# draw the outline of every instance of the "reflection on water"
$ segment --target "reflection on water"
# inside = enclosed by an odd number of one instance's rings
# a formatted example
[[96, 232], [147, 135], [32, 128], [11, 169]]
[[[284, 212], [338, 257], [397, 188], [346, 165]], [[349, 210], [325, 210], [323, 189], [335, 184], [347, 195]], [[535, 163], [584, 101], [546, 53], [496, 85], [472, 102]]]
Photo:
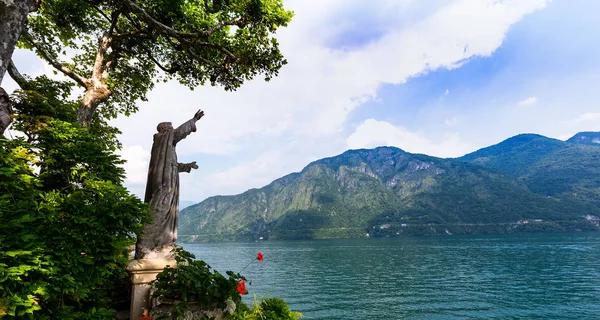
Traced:
[[579, 233], [575, 234], [551, 234], [362, 239], [299, 241], [264, 241], [249, 243], [227, 243], [183, 244], [185, 248], [220, 272], [240, 270], [262, 250], [266, 261], [253, 264], [242, 273], [252, 282], [245, 302], [251, 302], [254, 296], [282, 297], [294, 310], [301, 311], [307, 319], [564, 319], [600, 319], [600, 233]]

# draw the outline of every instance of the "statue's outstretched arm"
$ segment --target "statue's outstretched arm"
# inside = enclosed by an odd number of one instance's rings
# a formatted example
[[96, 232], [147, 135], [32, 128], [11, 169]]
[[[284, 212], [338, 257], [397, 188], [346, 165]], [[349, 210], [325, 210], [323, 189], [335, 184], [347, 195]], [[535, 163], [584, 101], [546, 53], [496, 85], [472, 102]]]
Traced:
[[184, 123], [175, 129], [174, 130], [174, 143], [178, 143], [178, 142], [186, 137], [191, 133], [196, 131], [196, 127], [195, 122], [196, 122], [204, 116], [204, 111], [200, 110], [198, 110], [192, 119], [189, 120]]
[[178, 172], [185, 172], [189, 173], [191, 170], [192, 169], [198, 169], [198, 167], [195, 161], [194, 162], [188, 163], [178, 163]]

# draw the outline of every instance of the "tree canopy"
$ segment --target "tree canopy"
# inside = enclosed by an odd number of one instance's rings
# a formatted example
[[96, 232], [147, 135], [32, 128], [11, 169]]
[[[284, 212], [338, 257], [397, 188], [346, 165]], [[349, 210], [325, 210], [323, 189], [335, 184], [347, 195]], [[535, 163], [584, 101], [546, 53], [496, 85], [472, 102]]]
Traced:
[[34, 51], [57, 70], [71, 79], [84, 90], [78, 110], [78, 122], [85, 126], [89, 125], [96, 110], [101, 105], [100, 112], [110, 119], [120, 113], [127, 115], [137, 110], [136, 101], [146, 99], [146, 93], [153, 88], [155, 81], [174, 79], [191, 88], [208, 83], [221, 86], [226, 90], [235, 90], [246, 81], [262, 74], [267, 81], [278, 74], [281, 67], [286, 63], [274, 34], [279, 27], [286, 26], [294, 14], [284, 9], [281, 0], [216, 0], [212, 1], [166, 0], [113, 0], [109, 1], [87, 0], [43, 0], [37, 11], [30, 15], [28, 24], [20, 39], [20, 46]]

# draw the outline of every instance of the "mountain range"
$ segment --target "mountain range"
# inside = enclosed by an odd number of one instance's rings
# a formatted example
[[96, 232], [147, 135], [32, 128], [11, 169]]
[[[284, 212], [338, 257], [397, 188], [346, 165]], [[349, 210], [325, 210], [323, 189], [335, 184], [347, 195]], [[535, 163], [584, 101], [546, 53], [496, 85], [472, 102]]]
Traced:
[[419, 154], [412, 154], [395, 147], [380, 147], [373, 149], [349, 150], [340, 155], [315, 161], [307, 165], [302, 171], [284, 176], [263, 187], [232, 196], [215, 196], [181, 210], [179, 222], [180, 241], [212, 241], [235, 240], [340, 238], [375, 236], [437, 235], [573, 231], [597, 231], [600, 212], [600, 132], [580, 132], [565, 142], [535, 134], [520, 134], [495, 145], [478, 150], [462, 157], [445, 159]]

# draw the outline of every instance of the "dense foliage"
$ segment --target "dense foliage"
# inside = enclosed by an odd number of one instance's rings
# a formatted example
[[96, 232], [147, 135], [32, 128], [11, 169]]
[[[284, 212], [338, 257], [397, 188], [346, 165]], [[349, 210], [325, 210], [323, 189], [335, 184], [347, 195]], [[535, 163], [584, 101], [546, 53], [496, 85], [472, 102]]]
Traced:
[[224, 309], [226, 306], [226, 301], [230, 300], [237, 304], [241, 303], [241, 294], [237, 291], [239, 281], [244, 281], [247, 279], [237, 273], [230, 271], [226, 271], [227, 277], [216, 271], [211, 271], [211, 267], [202, 260], [196, 260], [194, 255], [182, 249], [175, 249], [176, 267], [167, 266], [163, 271], [158, 274], [156, 279], [150, 283], [156, 290], [153, 294], [154, 296], [181, 301], [176, 306], [176, 314], [182, 314], [188, 303], [193, 302], [207, 307]]
[[114, 117], [118, 114], [128, 114], [137, 110], [136, 101], [145, 99], [148, 92], [153, 88], [155, 80], [165, 80], [174, 79], [191, 88], [208, 83], [221, 86], [226, 90], [235, 90], [245, 82], [261, 74], [268, 80], [277, 75], [281, 67], [286, 63], [274, 34], [279, 27], [285, 27], [291, 20], [293, 13], [284, 9], [281, 0], [216, 0], [212, 1], [156, 0], [125, 0], [103, 1], [75, 0], [49, 0], [40, 2], [36, 13], [30, 15], [27, 28], [20, 40], [21, 46], [32, 50], [83, 89], [85, 93], [81, 98], [78, 113], [79, 123], [89, 125], [98, 106], [104, 117]]
[[600, 146], [600, 132], [580, 132], [575, 135], [567, 140], [567, 142], [575, 144], [582, 144], [587, 145]]
[[285, 301], [279, 298], [268, 298], [259, 301], [253, 305], [252, 310], [243, 308], [236, 312], [231, 319], [234, 320], [296, 320], [302, 317], [301, 313], [292, 311], [285, 302]]
[[474, 163], [497, 171], [522, 181], [529, 189], [535, 193], [568, 201], [574, 200], [600, 207], [600, 168], [598, 164], [600, 160], [600, 144], [593, 142], [600, 134], [592, 132], [582, 132], [569, 139], [565, 142], [537, 135], [520, 135], [506, 140], [496, 145], [485, 148], [459, 158], [462, 161]]
[[14, 96], [16, 114], [15, 127], [27, 137], [10, 140], [0, 138], [0, 288], [0, 317], [43, 319], [111, 319], [113, 315], [111, 294], [126, 276], [125, 267], [129, 260], [128, 248], [134, 243], [135, 233], [141, 231], [142, 223], [150, 221], [147, 206], [122, 186], [124, 171], [118, 165], [122, 162], [114, 152], [118, 144], [114, 137], [116, 129], [101, 125], [105, 122], [99, 117], [96, 125], [85, 128], [76, 123], [74, 110], [78, 103], [66, 100], [70, 86], [42, 77], [29, 82], [29, 90], [20, 92]]
[[[600, 154], [600, 147], [570, 145], [569, 149], [560, 146], [566, 143], [551, 139], [549, 144], [540, 144], [540, 136], [516, 136], [512, 141], [535, 143], [526, 147], [518, 147], [506, 162], [494, 160], [489, 163], [501, 163], [504, 167], [484, 168], [479, 156], [471, 165], [463, 159], [443, 159], [407, 153], [395, 148], [378, 148], [371, 150], [352, 150], [338, 156], [319, 160], [310, 164], [300, 172], [283, 177], [260, 189], [253, 189], [237, 196], [213, 197], [182, 210], [180, 221], [180, 238], [191, 241], [258, 239], [298, 239], [382, 236], [527, 232], [532, 231], [557, 231], [598, 230], [598, 227], [584, 220], [586, 215], [600, 215], [600, 206], [596, 205], [599, 173], [592, 174], [599, 169], [593, 163]], [[565, 197], [544, 193], [528, 182], [542, 177], [548, 180], [539, 183], [540, 187], [559, 189], [578, 186], [577, 196]], [[502, 168], [523, 172], [539, 168], [540, 175], [532, 174], [520, 181], [502, 172]], [[487, 159], [494, 159], [494, 150], [482, 149]], [[521, 223], [530, 219], [536, 226]], [[551, 167], [545, 164], [550, 160], [555, 161]], [[500, 150], [514, 150], [503, 145]]]

